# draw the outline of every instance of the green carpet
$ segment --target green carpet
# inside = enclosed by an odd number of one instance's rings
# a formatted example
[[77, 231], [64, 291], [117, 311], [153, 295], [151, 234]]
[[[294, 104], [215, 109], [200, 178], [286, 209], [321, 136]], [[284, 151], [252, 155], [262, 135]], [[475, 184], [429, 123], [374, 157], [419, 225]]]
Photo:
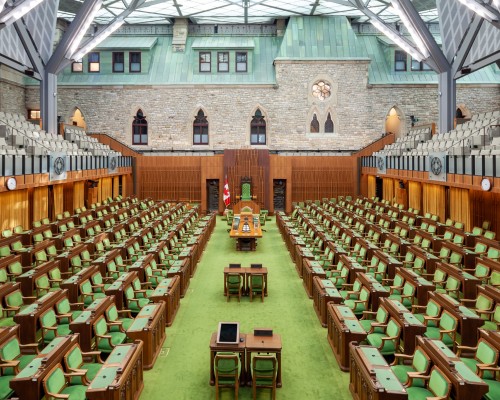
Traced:
[[[144, 372], [145, 387], [140, 399], [204, 400], [215, 399], [215, 388], [209, 385], [209, 366], [210, 360], [209, 343], [211, 334], [217, 330], [219, 321], [240, 321], [240, 332], [252, 332], [255, 327], [269, 327], [282, 336], [282, 388], [277, 389], [276, 397], [283, 400], [328, 399], [352, 399], [348, 388], [349, 374], [340, 371], [326, 337], [328, 331], [321, 326], [292, 262], [274, 219], [266, 224], [264, 237], [258, 240], [257, 252], [236, 252], [235, 241], [229, 238], [227, 223], [218, 217], [216, 227], [202, 257], [173, 325], [167, 329], [167, 336], [162, 354], [158, 358], [153, 370]], [[223, 293], [223, 268], [230, 263], [241, 263], [243, 267], [254, 263], [261, 263], [268, 268], [268, 279], [269, 295], [263, 304], [258, 297], [251, 304], [247, 297], [243, 297], [240, 304], [236, 298], [227, 303]], [[252, 399], [251, 388], [240, 386], [239, 399]], [[259, 390], [257, 399], [270, 399], [270, 390]], [[221, 399], [232, 399], [235, 394], [228, 389], [223, 389]]]

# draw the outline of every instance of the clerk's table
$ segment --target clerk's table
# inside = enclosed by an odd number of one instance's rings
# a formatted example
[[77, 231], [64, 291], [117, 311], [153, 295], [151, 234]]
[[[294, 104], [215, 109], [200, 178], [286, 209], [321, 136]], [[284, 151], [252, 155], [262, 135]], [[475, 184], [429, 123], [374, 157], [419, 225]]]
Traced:
[[230, 232], [230, 237], [236, 239], [236, 250], [255, 251], [257, 243], [256, 244], [257, 239], [262, 237], [262, 231], [259, 219], [259, 214], [248, 213], [242, 212], [242, 213], [234, 216], [233, 223]]

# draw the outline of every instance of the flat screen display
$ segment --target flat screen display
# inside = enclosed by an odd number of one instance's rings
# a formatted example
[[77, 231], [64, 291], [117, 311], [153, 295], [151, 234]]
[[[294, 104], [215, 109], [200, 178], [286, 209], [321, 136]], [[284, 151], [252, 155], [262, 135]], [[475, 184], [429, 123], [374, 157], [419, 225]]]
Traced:
[[217, 344], [239, 344], [239, 322], [220, 322], [217, 334]]

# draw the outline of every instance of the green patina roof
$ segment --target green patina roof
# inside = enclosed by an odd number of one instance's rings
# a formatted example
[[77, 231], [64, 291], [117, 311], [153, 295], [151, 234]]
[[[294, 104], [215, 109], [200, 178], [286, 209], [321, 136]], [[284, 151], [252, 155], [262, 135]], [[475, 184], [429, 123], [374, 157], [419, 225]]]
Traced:
[[117, 36], [106, 38], [101, 44], [100, 44], [95, 48], [100, 50], [104, 49], [108, 49], [112, 50], [119, 49], [131, 49], [129, 50], [137, 49], [150, 50], [155, 44], [158, 38], [154, 37], [145, 37]]
[[223, 37], [212, 37], [208, 36], [204, 37], [195, 38], [191, 46], [194, 49], [200, 50], [201, 49], [252, 49], [255, 47], [254, 38], [242, 37], [229, 36]]
[[306, 59], [314, 60], [329, 59], [333, 60], [338, 59], [367, 59], [366, 50], [358, 44], [358, 39], [346, 17], [336, 16], [332, 17], [291, 17], [288, 24], [280, 49], [277, 59], [301, 60]]
[[[368, 80], [370, 84], [438, 84], [437, 74], [431, 71], [414, 71], [398, 72], [394, 71], [394, 44], [379, 35], [356, 35], [347, 18], [339, 16], [329, 17], [290, 17], [283, 37], [267, 35], [236, 35], [188, 36], [184, 52], [173, 52], [172, 36], [113, 36], [102, 43], [99, 47], [101, 51], [101, 73], [86, 73], [86, 58], [84, 58], [84, 73], [71, 73], [70, 66], [57, 78], [60, 86], [69, 85], [152, 85], [207, 84], [214, 85], [237, 84], [247, 85], [276, 83], [274, 60], [308, 61], [313, 60], [370, 60]], [[111, 53], [112, 49], [143, 49], [142, 73], [111, 73]], [[484, 84], [498, 84], [500, 80], [500, 69], [494, 64], [462, 78], [457, 83]], [[198, 72], [199, 52], [204, 49], [212, 51], [212, 73], [202, 73]], [[234, 72], [235, 52], [239, 50], [248, 50], [248, 73], [238, 73]], [[230, 73], [217, 72], [216, 51], [225, 49], [230, 52]]]

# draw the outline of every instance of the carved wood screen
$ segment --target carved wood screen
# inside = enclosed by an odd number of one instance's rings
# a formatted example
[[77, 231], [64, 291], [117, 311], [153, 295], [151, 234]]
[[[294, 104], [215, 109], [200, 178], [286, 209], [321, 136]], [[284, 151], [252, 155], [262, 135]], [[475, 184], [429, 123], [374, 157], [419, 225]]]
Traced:
[[241, 196], [241, 178], [246, 177], [251, 177], [252, 181], [252, 185], [251, 192], [252, 196], [256, 196], [255, 202], [262, 208], [268, 209], [270, 200], [269, 185], [269, 178], [270, 160], [268, 150], [258, 150], [253, 149], [249, 150], [224, 150], [224, 171], [227, 176], [231, 195], [231, 204], [238, 203], [236, 196]]

